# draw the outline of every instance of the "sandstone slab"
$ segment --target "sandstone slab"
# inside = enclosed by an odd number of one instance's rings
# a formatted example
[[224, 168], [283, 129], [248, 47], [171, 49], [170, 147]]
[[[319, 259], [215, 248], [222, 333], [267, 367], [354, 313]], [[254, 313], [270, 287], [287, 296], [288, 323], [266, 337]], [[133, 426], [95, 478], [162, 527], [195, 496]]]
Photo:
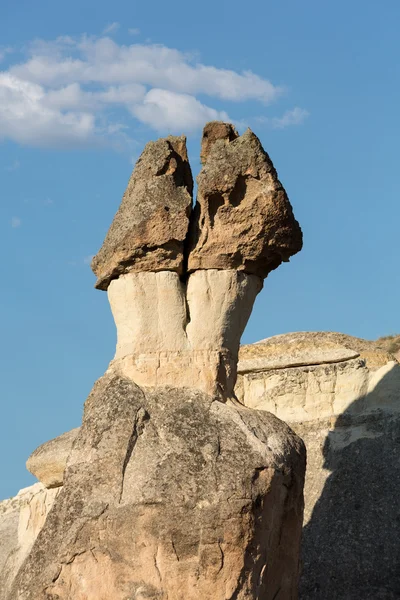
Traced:
[[121, 274], [132, 271], [148, 271], [171, 270], [182, 274], [184, 258], [183, 248], [188, 229], [192, 200], [193, 182], [186, 149], [186, 137], [169, 137], [147, 144], [134, 169], [121, 203], [101, 248], [92, 261], [92, 268], [97, 277], [96, 288], [106, 290], [110, 282]]
[[207, 125], [203, 133], [202, 151], [203, 167], [197, 179], [198, 193], [191, 231], [188, 267], [190, 272], [200, 269], [236, 269], [265, 278], [271, 270], [275, 269], [302, 248], [302, 234], [285, 191], [278, 178], [275, 168], [256, 135], [249, 129], [240, 137], [230, 124], [215, 122]]

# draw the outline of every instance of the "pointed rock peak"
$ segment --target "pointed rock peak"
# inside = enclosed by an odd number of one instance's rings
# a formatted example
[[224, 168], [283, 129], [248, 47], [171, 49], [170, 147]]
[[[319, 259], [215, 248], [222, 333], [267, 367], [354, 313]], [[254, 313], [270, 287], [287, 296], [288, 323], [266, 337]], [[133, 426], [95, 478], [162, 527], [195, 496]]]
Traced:
[[185, 136], [176, 137], [170, 136], [147, 144], [134, 169], [121, 203], [101, 248], [92, 261], [92, 269], [97, 277], [96, 288], [107, 290], [110, 281], [125, 273], [133, 271], [148, 271], [171, 270], [181, 274], [183, 267], [183, 246], [187, 234], [192, 203], [193, 180], [187, 154]]
[[299, 225], [294, 217], [291, 205], [270, 158], [264, 150], [258, 137], [249, 129], [240, 137], [232, 125], [216, 122], [207, 124], [204, 131], [202, 146], [203, 167], [197, 179], [198, 187], [197, 203], [194, 213], [188, 267], [189, 273], [201, 269], [236, 269], [265, 278], [271, 270], [275, 269], [302, 248], [302, 233]]
[[201, 145], [201, 151], [200, 156], [202, 165], [206, 162], [212, 146], [218, 141], [222, 140], [222, 143], [228, 143], [239, 137], [238, 132], [232, 124], [219, 121], [214, 121], [206, 124], [203, 130], [203, 133]]

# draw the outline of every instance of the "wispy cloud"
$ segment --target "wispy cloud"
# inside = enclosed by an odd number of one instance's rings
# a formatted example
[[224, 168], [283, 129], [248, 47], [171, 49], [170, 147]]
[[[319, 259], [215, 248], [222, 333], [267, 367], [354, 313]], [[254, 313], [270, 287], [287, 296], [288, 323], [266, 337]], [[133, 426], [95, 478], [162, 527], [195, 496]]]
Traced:
[[11, 227], [14, 228], [18, 228], [21, 226], [22, 222], [20, 218], [15, 216], [11, 218]]
[[89, 255], [85, 257], [84, 257], [83, 261], [85, 265], [90, 265], [94, 256], [95, 255]]
[[298, 125], [302, 124], [306, 119], [309, 115], [308, 111], [299, 107], [295, 107], [294, 109], [286, 111], [281, 117], [276, 117], [271, 119], [271, 123], [273, 128], [280, 129], [285, 128], [289, 126]]
[[110, 34], [114, 33], [119, 30], [120, 26], [121, 25], [117, 22], [112, 22], [105, 27], [103, 31], [103, 34]]
[[[240, 72], [202, 64], [194, 56], [166, 46], [147, 43], [120, 45], [106, 35], [97, 38], [84, 35], [79, 38], [63, 36], [51, 41], [37, 40], [30, 45], [26, 61], [11, 66], [0, 73], [0, 137], [35, 146], [77, 146], [128, 140], [130, 128], [143, 124], [157, 131], [180, 133], [198, 129], [209, 119], [229, 119], [230, 107], [251, 100], [267, 106], [279, 99], [283, 92], [283, 88], [250, 71]], [[306, 111], [297, 108], [278, 118], [271, 119], [272, 127], [281, 128], [304, 119]], [[106, 27], [107, 33], [115, 32], [120, 24], [112, 23]], [[218, 109], [211, 105], [218, 102]]]
[[138, 28], [129, 28], [128, 31], [129, 34], [135, 36], [140, 34], [140, 29]]
[[18, 170], [20, 167], [20, 162], [17, 160], [13, 160], [15, 161], [11, 164], [5, 167], [5, 170], [11, 172]]

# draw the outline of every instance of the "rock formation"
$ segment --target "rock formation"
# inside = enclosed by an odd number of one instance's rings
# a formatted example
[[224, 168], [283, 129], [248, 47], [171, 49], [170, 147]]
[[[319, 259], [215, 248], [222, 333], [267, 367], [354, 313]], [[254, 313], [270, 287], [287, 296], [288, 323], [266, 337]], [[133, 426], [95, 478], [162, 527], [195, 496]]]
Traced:
[[305, 600], [328, 598], [375, 600], [400, 597], [400, 509], [398, 501], [400, 488], [400, 366], [394, 356], [382, 349], [380, 343], [370, 342], [341, 334], [323, 332], [279, 335], [241, 348], [238, 369], [237, 396], [248, 407], [270, 411], [287, 422], [304, 440], [307, 450], [307, 467], [302, 558], [303, 562], [300, 599]]
[[198, 195], [193, 224], [193, 232], [188, 263], [189, 273], [198, 269], [236, 269], [263, 278], [302, 248], [302, 235], [300, 227], [294, 217], [290, 203], [269, 157], [252, 131], [247, 130], [240, 138], [232, 126], [209, 124], [204, 130], [202, 146], [203, 167], [197, 179]]
[[[117, 329], [117, 345], [114, 367], [142, 386], [166, 385], [195, 386], [208, 393], [232, 397], [240, 338], [251, 312], [254, 301], [268, 272], [302, 248], [301, 230], [293, 215], [291, 206], [270, 159], [256, 136], [249, 130], [240, 138], [232, 125], [217, 122], [206, 125], [202, 142], [202, 160], [206, 163], [198, 177], [198, 200], [189, 225], [188, 195], [191, 190], [191, 178], [184, 138], [169, 138], [148, 144], [135, 168], [122, 202], [101, 250], [92, 262], [93, 269], [98, 276], [97, 286], [107, 290]], [[168, 247], [174, 247], [173, 260], [160, 254], [159, 229], [168, 231]], [[209, 194], [216, 192], [227, 201], [210, 220]], [[146, 238], [137, 233], [138, 214], [142, 220], [139, 229], [146, 231]], [[164, 203], [172, 207], [164, 216]], [[99, 275], [111, 272], [109, 264], [114, 265], [111, 276]], [[181, 162], [175, 157], [178, 150]], [[121, 246], [125, 252], [121, 260]]]
[[147, 144], [135, 167], [117, 213], [100, 250], [92, 262], [92, 268], [97, 277], [96, 287], [106, 290], [111, 280], [116, 279], [121, 273], [132, 272], [170, 270], [181, 274], [183, 270], [183, 247], [187, 232], [192, 201], [193, 182], [186, 149], [186, 137], [170, 137]]
[[37, 537], [45, 522], [59, 490], [55, 489], [48, 490], [40, 482], [28, 488], [22, 489], [15, 498], [0, 502], [0, 600], [8, 599], [12, 583], [16, 574], [28, 555]]
[[[255, 245], [251, 226], [232, 231], [233, 243], [226, 232], [226, 262], [207, 262], [220, 242], [206, 251], [204, 265], [199, 263], [202, 253], [195, 236], [204, 223], [196, 221], [196, 210], [189, 224], [191, 183], [184, 138], [168, 138], [148, 145], [136, 166], [120, 208], [93, 265], [99, 289], [107, 289], [117, 329], [117, 351], [105, 375], [95, 385], [86, 402], [81, 429], [62, 439], [43, 446], [29, 459], [29, 467], [49, 486], [62, 485], [30, 552], [16, 575], [6, 600], [157, 600], [268, 600], [297, 598], [305, 457], [304, 444], [283, 422], [269, 414], [240, 406], [233, 395], [240, 338], [265, 275], [301, 247], [301, 233], [276, 174], [256, 137], [249, 131], [239, 139], [231, 125], [218, 123], [206, 126], [208, 142], [203, 142], [202, 154], [205, 164], [198, 185], [211, 164], [216, 184], [215, 147], [232, 145], [235, 162], [221, 161], [219, 179], [233, 185], [245, 175], [261, 182], [259, 189], [251, 182], [227, 211], [243, 211], [255, 224]], [[66, 457], [71, 447], [64, 472], [57, 458]], [[221, 140], [221, 131], [237, 137]], [[233, 215], [225, 223], [235, 223]]]
[[59, 487], [63, 484], [63, 477], [66, 464], [69, 455], [74, 441], [80, 428], [76, 428], [64, 434], [39, 446], [31, 455], [28, 459], [26, 465], [27, 469], [48, 489]]

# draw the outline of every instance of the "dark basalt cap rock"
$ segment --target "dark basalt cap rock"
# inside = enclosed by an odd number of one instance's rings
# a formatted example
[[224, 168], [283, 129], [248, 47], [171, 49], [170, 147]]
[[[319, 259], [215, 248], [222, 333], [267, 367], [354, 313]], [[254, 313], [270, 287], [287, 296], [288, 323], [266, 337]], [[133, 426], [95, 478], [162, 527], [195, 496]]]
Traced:
[[203, 130], [201, 145], [201, 151], [200, 156], [202, 165], [206, 162], [210, 149], [217, 140], [224, 140], [226, 144], [240, 136], [232, 124], [215, 121], [206, 124]]
[[302, 248], [302, 233], [299, 225], [293, 214], [291, 205], [271, 160], [255, 134], [249, 128], [240, 138], [232, 125], [213, 121], [205, 126], [202, 144], [202, 158], [204, 165], [198, 177], [198, 196], [193, 220], [188, 270], [193, 271], [200, 269], [238, 269], [263, 278]]
[[128, 271], [148, 271], [171, 270], [181, 274], [183, 267], [183, 244], [187, 234], [192, 202], [193, 181], [187, 155], [186, 138], [170, 136], [147, 144], [134, 169], [121, 203], [101, 248], [92, 261], [92, 269], [97, 277], [96, 287], [103, 290], [107, 289], [111, 280]]

